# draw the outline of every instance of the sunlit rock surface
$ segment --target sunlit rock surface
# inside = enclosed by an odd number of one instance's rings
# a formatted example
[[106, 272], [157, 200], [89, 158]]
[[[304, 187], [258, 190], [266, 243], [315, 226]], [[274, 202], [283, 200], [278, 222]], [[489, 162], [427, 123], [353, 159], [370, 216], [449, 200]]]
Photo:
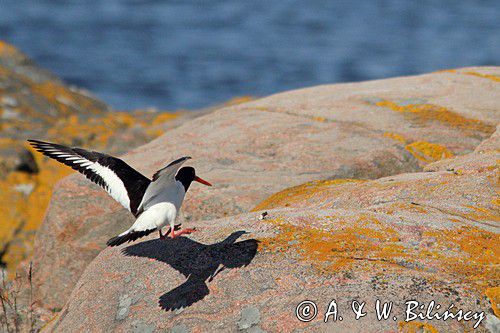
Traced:
[[[273, 195], [257, 206], [268, 210], [268, 218], [259, 221], [260, 211], [213, 220], [192, 222], [200, 231], [188, 237], [162, 241], [153, 236], [143, 241], [104, 250], [88, 266], [71, 295], [69, 301], [49, 327], [54, 330], [75, 331], [88, 329], [128, 331], [140, 326], [154, 330], [181, 329], [189, 332], [223, 330], [273, 331], [328, 332], [363, 331], [444, 332], [468, 330], [479, 321], [479, 332], [486, 332], [486, 320], [498, 315], [498, 290], [500, 238], [498, 232], [498, 149], [492, 148], [429, 164], [426, 172], [406, 173], [368, 181], [318, 181]], [[433, 300], [446, 309], [453, 303], [455, 311], [485, 312], [485, 318], [468, 321], [416, 321], [405, 323], [406, 301], [410, 300], [428, 303]], [[301, 323], [295, 316], [295, 308], [302, 300], [313, 300], [318, 306], [318, 316], [313, 322]], [[388, 320], [378, 321], [375, 316], [375, 301], [393, 302], [393, 310]], [[324, 313], [334, 298], [342, 321], [324, 323]], [[366, 317], [356, 321], [350, 305], [353, 299], [365, 302]], [[493, 137], [483, 146], [499, 147], [498, 137]]]
[[[499, 67], [485, 67], [446, 71], [419, 76], [351, 84], [329, 85], [288, 92], [218, 110], [182, 124], [153, 141], [126, 154], [124, 159], [148, 176], [175, 158], [189, 154], [197, 172], [216, 186], [209, 188], [192, 185], [184, 203], [183, 224], [200, 229], [191, 237], [162, 243], [152, 237], [146, 243], [136, 242], [124, 255], [120, 249], [107, 249], [87, 268], [88, 263], [99, 254], [108, 238], [129, 226], [133, 218], [104, 193], [78, 175], [70, 176], [58, 184], [36, 242], [35, 261], [37, 296], [45, 308], [60, 309], [74, 288], [73, 294], [56, 321], [59, 328], [78, 329], [88, 325], [102, 329], [130, 329], [138, 325], [166, 328], [178, 325], [201, 329], [244, 326], [259, 319], [259, 323], [250, 325], [269, 331], [299, 328], [312, 331], [332, 329], [317, 322], [302, 324], [293, 319], [294, 306], [305, 298], [321, 300], [323, 308], [330, 297], [344, 299], [366, 295], [369, 303], [376, 295], [399, 303], [412, 296], [428, 301], [429, 295], [446, 304], [451, 300], [469, 309], [490, 309], [484, 293], [497, 284], [498, 236], [498, 200], [496, 196], [498, 142], [492, 137], [499, 119]], [[195, 294], [205, 297], [180, 313], [169, 311], [170, 291], [183, 283], [187, 275], [197, 276]], [[216, 263], [224, 264], [220, 250], [245, 239], [245, 254], [238, 264], [226, 262], [229, 267], [211, 279], [198, 271], [197, 263], [211, 271]], [[399, 321], [375, 322], [372, 317], [362, 326], [347, 317], [339, 329], [398, 329]], [[102, 306], [108, 314], [105, 321], [91, 315]], [[269, 210], [269, 220], [258, 221], [260, 210]], [[76, 320], [81, 311], [90, 314], [86, 321]], [[253, 257], [253, 239], [259, 241], [259, 249]], [[233, 233], [244, 230], [250, 233], [242, 235]], [[76, 289], [74, 284], [85, 270]]]

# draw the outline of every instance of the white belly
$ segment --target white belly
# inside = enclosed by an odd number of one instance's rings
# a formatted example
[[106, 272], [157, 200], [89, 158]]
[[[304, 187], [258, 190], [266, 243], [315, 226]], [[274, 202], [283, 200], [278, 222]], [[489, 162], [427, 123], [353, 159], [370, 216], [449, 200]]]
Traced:
[[174, 224], [177, 213], [177, 208], [173, 203], [169, 202], [161, 202], [155, 204], [150, 207], [139, 216], [134, 224], [131, 229], [136, 231], [143, 230], [147, 230], [157, 228], [159, 229], [167, 225], [173, 226]]

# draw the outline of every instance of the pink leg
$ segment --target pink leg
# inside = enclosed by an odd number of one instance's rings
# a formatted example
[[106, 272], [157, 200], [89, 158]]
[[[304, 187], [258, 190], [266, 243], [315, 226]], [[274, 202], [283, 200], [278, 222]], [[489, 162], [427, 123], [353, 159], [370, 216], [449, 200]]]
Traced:
[[195, 228], [191, 229], [189, 228], [185, 228], [187, 229], [180, 229], [180, 230], [176, 232], [177, 231], [172, 230], [170, 234], [171, 238], [174, 238], [181, 235], [186, 234], [190, 234], [196, 231], [196, 229]]

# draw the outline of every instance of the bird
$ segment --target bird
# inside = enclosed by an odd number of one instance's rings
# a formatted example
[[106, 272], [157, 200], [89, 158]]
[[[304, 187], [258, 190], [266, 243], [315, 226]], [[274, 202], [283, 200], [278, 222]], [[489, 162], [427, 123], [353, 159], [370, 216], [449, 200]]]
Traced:
[[[194, 180], [207, 186], [213, 186], [209, 182], [197, 176], [194, 168], [189, 166], [181, 168], [182, 164], [192, 157], [186, 156], [176, 159], [155, 173], [151, 180], [120, 159], [107, 154], [75, 147], [71, 148], [63, 145], [37, 140], [29, 139], [28, 142], [39, 152], [68, 166], [82, 174], [105, 190], [109, 195], [132, 213], [136, 219], [132, 226], [122, 233], [109, 239], [106, 244], [111, 247], [134, 241], [155, 231], [159, 232], [160, 239], [164, 240], [168, 235], [172, 238], [193, 232], [197, 229], [180, 229], [180, 225], [175, 225], [175, 219], [179, 212], [186, 193]], [[162, 235], [162, 228], [167, 225], [171, 226], [166, 233]]]

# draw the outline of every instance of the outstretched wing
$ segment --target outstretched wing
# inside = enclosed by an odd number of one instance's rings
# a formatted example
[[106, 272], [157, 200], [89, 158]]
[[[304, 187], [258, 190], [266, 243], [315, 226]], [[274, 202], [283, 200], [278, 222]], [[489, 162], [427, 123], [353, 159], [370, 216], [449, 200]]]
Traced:
[[27, 140], [38, 151], [49, 157], [54, 159], [78, 171], [84, 175], [90, 180], [106, 190], [112, 197], [135, 215], [137, 215], [137, 209], [148, 186], [151, 182], [149, 179], [131, 167], [122, 160], [109, 155], [93, 151], [89, 151], [79, 148], [72, 148], [57, 144], [35, 140]]
[[184, 156], [171, 162], [165, 167], [157, 171], [153, 176], [152, 181], [148, 186], [145, 192], [140, 205], [138, 209], [139, 212], [148, 207], [148, 203], [156, 196], [161, 192], [165, 190], [169, 186], [175, 184], [175, 176], [177, 172], [184, 162], [192, 158], [188, 156]]

